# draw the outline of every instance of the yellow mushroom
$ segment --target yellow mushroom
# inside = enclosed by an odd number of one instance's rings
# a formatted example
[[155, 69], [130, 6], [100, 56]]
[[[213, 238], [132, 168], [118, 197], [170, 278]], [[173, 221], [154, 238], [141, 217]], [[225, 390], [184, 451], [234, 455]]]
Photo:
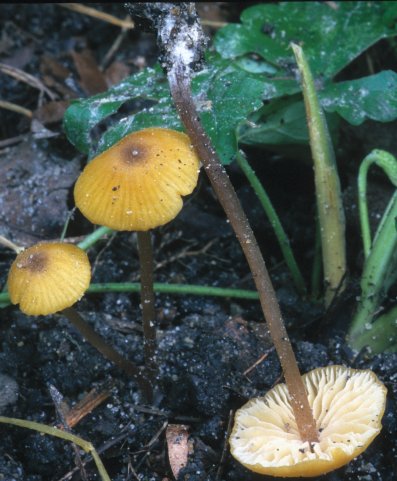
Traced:
[[59, 243], [39, 243], [19, 253], [11, 267], [8, 278], [8, 288], [11, 302], [18, 305], [23, 313], [30, 315], [48, 315], [65, 309], [71, 306], [81, 298], [89, 286], [91, 277], [91, 269], [87, 254], [81, 249], [71, 244]]
[[199, 160], [188, 137], [184, 133], [162, 128], [148, 128], [128, 135], [109, 149], [95, 158], [87, 165], [77, 181], [74, 191], [76, 205], [87, 219], [94, 224], [103, 225], [116, 230], [145, 231], [168, 222], [178, 214], [183, 204], [181, 197], [192, 192], [197, 183], [199, 167]]
[[285, 477], [314, 477], [334, 470], [346, 464], [364, 451], [381, 430], [381, 421], [385, 408], [387, 390], [372, 371], [351, 369], [343, 366], [329, 366], [316, 369], [302, 376], [319, 433], [319, 442], [311, 444], [301, 441], [289, 400], [288, 390], [285, 384], [278, 384], [263, 397], [252, 399], [236, 412], [235, 423], [230, 439], [231, 452], [235, 459], [252, 471], [272, 476]]

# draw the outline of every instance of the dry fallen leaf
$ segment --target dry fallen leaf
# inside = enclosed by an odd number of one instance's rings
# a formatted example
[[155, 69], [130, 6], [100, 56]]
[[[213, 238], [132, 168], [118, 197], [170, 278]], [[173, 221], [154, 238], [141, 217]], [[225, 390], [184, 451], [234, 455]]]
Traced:
[[166, 438], [168, 450], [168, 455], [171, 468], [173, 474], [176, 480], [182, 467], [183, 469], [187, 464], [189, 448], [188, 443], [188, 425], [168, 424], [166, 431]]
[[103, 73], [98, 66], [93, 54], [89, 49], [85, 49], [80, 52], [71, 51], [71, 55], [75, 64], [76, 69], [80, 77], [80, 83], [87, 95], [94, 95], [103, 92], [107, 90], [107, 84]]

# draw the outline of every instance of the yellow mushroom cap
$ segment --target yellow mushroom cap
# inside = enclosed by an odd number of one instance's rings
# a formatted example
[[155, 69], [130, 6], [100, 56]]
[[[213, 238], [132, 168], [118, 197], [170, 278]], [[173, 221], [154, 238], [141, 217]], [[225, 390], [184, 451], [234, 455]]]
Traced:
[[145, 231], [168, 222], [178, 214], [183, 204], [181, 197], [192, 192], [198, 181], [199, 160], [187, 135], [176, 131], [160, 128], [148, 128], [128, 135], [109, 149], [92, 160], [86, 167], [78, 179], [74, 189], [75, 203], [85, 217], [95, 224], [103, 225], [116, 230]]
[[343, 366], [329, 366], [311, 371], [302, 377], [308, 394], [308, 398], [319, 433], [319, 443], [312, 443], [312, 451], [308, 442], [301, 441], [290, 403], [286, 384], [278, 384], [263, 397], [252, 399], [236, 412], [235, 423], [230, 439], [231, 452], [235, 459], [252, 471], [272, 476], [287, 477], [313, 477], [332, 471], [346, 464], [364, 451], [381, 430], [381, 421], [385, 408], [387, 390], [372, 371], [347, 368]]
[[11, 267], [8, 278], [8, 290], [12, 304], [19, 304], [22, 312], [29, 315], [45, 315], [52, 314], [71, 306], [81, 298], [89, 286], [91, 277], [91, 269], [87, 254], [81, 249], [71, 244], [59, 243], [39, 243], [18, 254]]

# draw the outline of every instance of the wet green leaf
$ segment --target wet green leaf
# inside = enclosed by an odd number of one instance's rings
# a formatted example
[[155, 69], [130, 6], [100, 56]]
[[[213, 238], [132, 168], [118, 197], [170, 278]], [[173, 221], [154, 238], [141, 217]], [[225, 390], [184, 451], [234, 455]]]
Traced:
[[384, 122], [392, 121], [397, 118], [397, 74], [392, 71], [383, 71], [381, 73], [352, 81], [342, 82], [333, 85], [329, 85], [325, 90], [319, 93], [322, 107], [329, 112], [336, 112], [352, 125], [358, 125], [368, 119]]
[[[161, 68], [152, 69], [148, 68], [142, 72], [135, 74], [114, 87], [105, 92], [86, 99], [77, 100], [67, 109], [64, 119], [64, 128], [69, 141], [79, 150], [84, 153], [93, 152], [91, 133], [92, 129], [108, 117], [116, 113], [125, 102], [140, 99], [143, 102], [154, 101], [152, 102], [159, 103], [170, 97], [168, 85], [160, 69]], [[117, 128], [114, 135], [109, 134], [105, 142], [102, 151], [122, 138], [116, 136]], [[151, 121], [155, 122], [159, 120], [148, 118], [146, 127], [149, 127], [154, 125]], [[141, 107], [142, 111], [146, 108], [143, 103]], [[120, 118], [121, 123], [125, 123], [125, 119]], [[134, 114], [127, 111], [126, 115]], [[98, 154], [101, 150], [95, 149]], [[124, 131], [121, 127], [119, 131]]]
[[[120, 84], [99, 95], [73, 103], [65, 114], [64, 127], [69, 140], [81, 151], [92, 157], [107, 149], [129, 133], [141, 129], [156, 126], [181, 130], [182, 126], [173, 105], [166, 79], [159, 68], [146, 70], [139, 74], [131, 76]], [[210, 136], [223, 163], [231, 163], [237, 147], [235, 132], [237, 124], [251, 112], [261, 107], [263, 100], [276, 97], [297, 91], [299, 88], [295, 81], [290, 79], [282, 79], [272, 82], [248, 72], [237, 64], [212, 55], [209, 64], [209, 68], [196, 75], [192, 83], [193, 92], [204, 128]], [[128, 112], [123, 116], [119, 112], [97, 143], [91, 137], [92, 129], [109, 117], [117, 113], [122, 105], [130, 101], [140, 102], [136, 107], [136, 111]]]
[[330, 79], [364, 51], [379, 40], [396, 34], [397, 4], [393, 2], [335, 2], [335, 7], [326, 2], [282, 2], [275, 4], [260, 4], [246, 9], [241, 16], [241, 24], [231, 24], [220, 30], [215, 38], [215, 48], [225, 58], [232, 59], [255, 54], [276, 68], [287, 73], [296, 68], [291, 48], [289, 46], [291, 42], [302, 44], [315, 76], [321, 76], [325, 79]]
[[[219, 31], [215, 40], [216, 53], [207, 53], [207, 68], [194, 77], [192, 85], [193, 92], [204, 128], [210, 136], [223, 163], [231, 163], [237, 147], [236, 128], [239, 141], [256, 145], [307, 144], [307, 130], [302, 106], [287, 98], [301, 91], [296, 76], [296, 66], [289, 44], [291, 40], [303, 43], [312, 69], [317, 78], [319, 86], [326, 85], [319, 93], [323, 107], [329, 112], [335, 112], [353, 124], [357, 124], [368, 118], [383, 121], [392, 120], [397, 117], [395, 91], [395, 73], [389, 72], [358, 80], [332, 85], [332, 77], [377, 40], [396, 34], [397, 2], [337, 2], [334, 9], [329, 3], [311, 2], [282, 2], [277, 4], [261, 4], [246, 9], [241, 16], [242, 24], [228, 25]], [[91, 157], [105, 150], [129, 133], [144, 128], [156, 126], [181, 130], [181, 125], [172, 102], [167, 81], [160, 66], [133, 75], [108, 91], [90, 98], [76, 101], [70, 106], [65, 115], [64, 126], [68, 138], [78, 149]], [[382, 92], [382, 81], [387, 92]]]

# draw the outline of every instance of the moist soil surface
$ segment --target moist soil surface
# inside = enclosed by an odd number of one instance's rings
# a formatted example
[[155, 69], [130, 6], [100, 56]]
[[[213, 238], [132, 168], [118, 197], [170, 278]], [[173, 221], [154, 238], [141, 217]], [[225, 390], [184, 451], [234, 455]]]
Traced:
[[[70, 431], [95, 445], [113, 481], [140, 480], [164, 481], [174, 479], [169, 463], [166, 437], [170, 424], [189, 433], [187, 466], [179, 472], [178, 480], [248, 481], [271, 479], [251, 473], [232, 458], [228, 450], [227, 437], [234, 411], [251, 398], [262, 395], [282, 379], [280, 365], [266, 330], [258, 301], [219, 297], [158, 294], [156, 300], [158, 346], [156, 356], [158, 370], [153, 401], [146, 402], [135, 381], [105, 359], [78, 334], [63, 315], [28, 317], [11, 304], [0, 309], [0, 414], [64, 428], [67, 421]], [[54, 4], [32, 5], [1, 5], [0, 61], [40, 80], [39, 87], [0, 71], [0, 87], [3, 99], [28, 109], [29, 115], [1, 109], [0, 138], [0, 234], [25, 247], [41, 240], [58, 240], [73, 203], [73, 185], [86, 160], [67, 141], [60, 124], [65, 107], [74, 98], [92, 95], [156, 60], [157, 51], [153, 36], [135, 30], [122, 33], [120, 28]], [[396, 439], [397, 355], [385, 354], [371, 358], [366, 351], [354, 354], [345, 342], [346, 331], [355, 308], [362, 257], [356, 202], [355, 177], [360, 160], [371, 148], [379, 147], [376, 128], [393, 150], [393, 126], [379, 127], [368, 124], [359, 129], [344, 128], [337, 151], [347, 218], [349, 277], [347, 288], [326, 311], [320, 303], [301, 298], [295, 290], [271, 228], [253, 192], [235, 165], [227, 170], [252, 223], [273, 281], [302, 373], [327, 364], [343, 364], [356, 368], [373, 369], [388, 389], [388, 400], [381, 433], [361, 456], [344, 467], [320, 478], [326, 481], [391, 481], [397, 478]], [[198, 186], [175, 221], [152, 232], [155, 260], [155, 278], [157, 282], [254, 289], [252, 278], [240, 248], [203, 172]], [[281, 218], [305, 276], [309, 281], [314, 248], [314, 193], [310, 156], [304, 162], [253, 149], [247, 151], [248, 158], [267, 190]], [[70, 443], [24, 429], [0, 425], [0, 481], [99, 480], [96, 467], [88, 455], [76, 451]], [[75, 308], [107, 342], [140, 367], [143, 363], [143, 337], [138, 293], [87, 294]], [[107, 236], [88, 251], [95, 283], [139, 281], [139, 266], [135, 233], [121, 233]], [[370, 194], [371, 216], [375, 222], [383, 210], [392, 190], [381, 176], [373, 178]], [[236, 21], [243, 4], [216, 5], [201, 5], [202, 16], [211, 20]], [[75, 243], [94, 229], [77, 211], [69, 223], [66, 239]], [[3, 247], [0, 251], [0, 281], [3, 288], [14, 255]], [[91, 5], [123, 19], [127, 15], [121, 4]], [[88, 395], [99, 400], [96, 407], [80, 407]]]

